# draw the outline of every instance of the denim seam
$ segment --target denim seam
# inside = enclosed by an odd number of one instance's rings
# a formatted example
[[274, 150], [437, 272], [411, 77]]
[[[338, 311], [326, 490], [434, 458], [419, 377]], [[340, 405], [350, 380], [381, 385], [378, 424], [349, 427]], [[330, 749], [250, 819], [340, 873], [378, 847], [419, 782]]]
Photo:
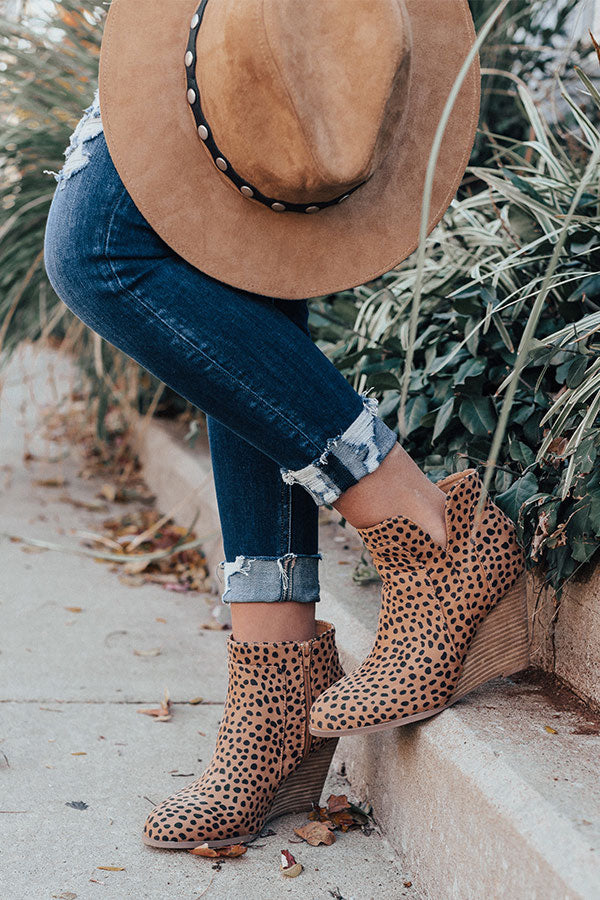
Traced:
[[142, 305], [151, 316], [162, 323], [175, 337], [179, 341], [188, 345], [196, 352], [230, 379], [235, 385], [244, 390], [266, 407], [296, 432], [318, 452], [319, 446], [296, 425], [292, 422], [279, 410], [272, 406], [262, 397], [256, 393], [237, 377], [225, 369], [201, 348], [188, 338], [177, 331], [172, 325], [153, 309], [139, 296], [122, 283], [116, 271], [108, 254], [108, 245], [110, 237], [112, 224], [118, 207], [121, 201], [128, 193], [124, 186], [123, 192], [115, 204], [107, 229], [107, 233], [104, 250], [104, 256], [115, 278], [121, 289]]
[[287, 494], [287, 553], [291, 553], [292, 537], [292, 523], [293, 503], [292, 486], [285, 484], [282, 479], [282, 484], [283, 484]]

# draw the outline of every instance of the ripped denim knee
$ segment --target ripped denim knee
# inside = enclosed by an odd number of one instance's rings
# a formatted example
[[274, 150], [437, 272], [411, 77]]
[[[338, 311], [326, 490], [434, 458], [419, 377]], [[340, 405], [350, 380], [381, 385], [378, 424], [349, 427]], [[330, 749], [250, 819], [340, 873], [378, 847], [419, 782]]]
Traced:
[[284, 481], [290, 484], [297, 483], [302, 485], [311, 495], [317, 505], [332, 504], [342, 493], [355, 484], [363, 477], [376, 469], [397, 441], [397, 435], [377, 416], [378, 400], [363, 394], [363, 410], [342, 434], [328, 440], [321, 456], [300, 470], [281, 469], [281, 474]]
[[82, 116], [70, 137], [69, 143], [64, 152], [65, 162], [59, 171], [43, 170], [45, 174], [53, 175], [60, 189], [64, 189], [67, 179], [86, 166], [89, 161], [90, 157], [86, 150], [85, 144], [103, 131], [103, 127], [100, 115], [99, 96], [97, 87], [92, 102], [84, 111]]
[[222, 596], [223, 603], [248, 602], [274, 602], [289, 601], [310, 603], [319, 601], [319, 589], [318, 566], [321, 554], [304, 555], [288, 553], [281, 557], [247, 557], [240, 555], [232, 562], [223, 561], [220, 565], [225, 575], [225, 589]]

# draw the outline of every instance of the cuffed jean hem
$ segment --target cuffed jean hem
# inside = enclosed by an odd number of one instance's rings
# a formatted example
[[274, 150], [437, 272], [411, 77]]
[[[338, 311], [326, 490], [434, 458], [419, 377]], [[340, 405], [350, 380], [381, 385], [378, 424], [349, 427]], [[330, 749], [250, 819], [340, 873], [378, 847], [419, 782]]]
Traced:
[[344, 492], [366, 475], [372, 473], [379, 465], [397, 441], [397, 435], [377, 416], [378, 400], [362, 394], [364, 409], [345, 431], [338, 436], [329, 439], [321, 456], [310, 464], [299, 470], [280, 469], [284, 481], [290, 484], [297, 483], [302, 485], [311, 495], [317, 505], [332, 504]]
[[288, 553], [281, 557], [247, 557], [240, 555], [232, 562], [223, 561], [220, 565], [223, 569], [225, 578], [225, 588], [222, 598], [223, 603], [252, 602], [274, 602], [289, 601], [310, 603], [319, 601], [319, 589], [318, 566], [322, 554], [304, 555]]

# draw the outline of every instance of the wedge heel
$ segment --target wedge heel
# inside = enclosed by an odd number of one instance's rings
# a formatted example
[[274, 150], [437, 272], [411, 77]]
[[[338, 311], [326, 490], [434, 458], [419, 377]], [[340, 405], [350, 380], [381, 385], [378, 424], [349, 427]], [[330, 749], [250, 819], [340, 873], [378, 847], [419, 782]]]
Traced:
[[311, 752], [292, 775], [281, 785], [275, 797], [265, 823], [270, 821], [279, 816], [293, 813], [306, 811], [312, 809], [313, 805], [318, 805], [334, 752], [338, 743], [337, 739], [329, 739], [323, 747]]
[[455, 692], [450, 702], [454, 703], [480, 685], [494, 678], [511, 675], [526, 668], [529, 664], [530, 657], [525, 576], [522, 575], [481, 624], [474, 637], [466, 657], [461, 675]]

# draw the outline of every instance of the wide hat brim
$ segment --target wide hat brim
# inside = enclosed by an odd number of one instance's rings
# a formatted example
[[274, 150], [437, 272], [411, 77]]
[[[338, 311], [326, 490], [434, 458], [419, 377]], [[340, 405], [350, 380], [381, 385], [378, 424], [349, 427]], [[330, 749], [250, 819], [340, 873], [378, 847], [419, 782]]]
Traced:
[[[184, 57], [190, 22], [199, 0], [179, 0], [165, 5], [164, 0], [113, 0], [106, 20], [99, 66], [99, 97], [106, 142], [115, 168], [140, 212], [162, 239], [186, 261], [210, 276], [235, 287], [268, 296], [295, 299], [329, 294], [368, 282], [395, 267], [417, 248], [426, 168], [434, 136], [447, 96], [475, 38], [468, 0], [405, 0], [412, 36], [412, 67], [406, 112], [401, 127], [388, 154], [373, 176], [344, 202], [315, 214], [277, 213], [243, 197], [217, 169], [199, 140], [186, 96]], [[440, 150], [432, 192], [428, 232], [438, 223], [453, 199], [467, 166], [478, 120], [480, 88], [478, 59], [474, 60], [455, 103]]]

